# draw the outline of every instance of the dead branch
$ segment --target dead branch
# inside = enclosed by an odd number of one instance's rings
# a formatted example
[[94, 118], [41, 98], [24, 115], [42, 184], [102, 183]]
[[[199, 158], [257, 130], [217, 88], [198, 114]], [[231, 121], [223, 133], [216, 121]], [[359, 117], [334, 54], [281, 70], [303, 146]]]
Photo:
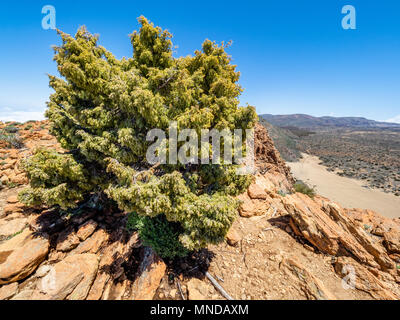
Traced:
[[186, 300], [182, 290], [181, 285], [179, 279], [177, 279], [177, 286], [182, 299], [182, 300]]
[[218, 291], [228, 300], [234, 300], [219, 284], [207, 271], [205, 274], [206, 276], [211, 282]]

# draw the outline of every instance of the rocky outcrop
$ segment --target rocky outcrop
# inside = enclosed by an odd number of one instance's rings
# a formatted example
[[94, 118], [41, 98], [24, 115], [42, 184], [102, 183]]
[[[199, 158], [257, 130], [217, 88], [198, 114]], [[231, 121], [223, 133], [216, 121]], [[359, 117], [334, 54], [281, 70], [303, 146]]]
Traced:
[[290, 258], [283, 261], [280, 266], [283, 269], [292, 276], [294, 276], [296, 281], [299, 281], [299, 285], [302, 291], [307, 295], [308, 299], [313, 300], [336, 300], [336, 298], [325, 286], [322, 281], [317, 278], [312, 274], [299, 262], [294, 258]]
[[293, 181], [294, 181], [292, 177], [290, 172], [290, 168], [286, 165], [284, 161], [275, 147], [273, 142], [269, 135], [267, 129], [260, 124], [258, 122], [255, 127], [254, 135], [255, 143], [254, 141], [255, 159], [256, 165], [258, 170], [263, 174], [268, 173], [274, 175], [282, 175], [286, 178], [281, 181], [286, 183], [288, 187]]
[[[291, 218], [291, 226], [297, 235], [306, 239], [321, 252], [338, 257], [335, 268], [339, 275], [343, 276], [342, 268], [346, 261], [353, 266], [358, 280], [356, 288], [368, 292], [376, 299], [391, 299], [400, 298], [400, 292], [398, 284], [400, 280], [398, 276], [396, 261], [390, 255], [395, 246], [397, 229], [389, 228], [387, 232], [383, 231], [382, 222], [386, 219], [370, 211], [366, 213], [370, 222], [375, 221], [372, 226], [359, 223], [343, 208], [325, 198], [319, 197], [314, 200], [303, 194], [295, 194], [283, 200], [284, 205]], [[380, 225], [380, 237], [367, 231], [373, 227], [375, 231]], [[360, 220], [360, 214], [358, 210], [356, 215]]]
[[[0, 299], [24, 300], [28, 299], [43, 300], [87, 300], [146, 299], [152, 299], [165, 272], [166, 266], [162, 260], [149, 248], [142, 249], [137, 234], [129, 234], [125, 229], [126, 216], [122, 213], [104, 216], [88, 211], [72, 218], [61, 217], [57, 211], [45, 211], [38, 215], [32, 214], [24, 219], [23, 230], [19, 233], [8, 238], [0, 239]], [[0, 225], [7, 225], [17, 230], [13, 225], [19, 225], [20, 215], [12, 213], [0, 219]], [[18, 205], [13, 196], [6, 203]], [[142, 260], [137, 259], [142, 256]]]
[[392, 269], [395, 267], [394, 262], [390, 259], [382, 245], [375, 239], [370, 236], [358, 225], [353, 222], [337, 204], [328, 202], [324, 203], [320, 206], [318, 202], [313, 201], [310, 197], [302, 194], [297, 194], [283, 200], [286, 209], [291, 216], [298, 234], [303, 236], [322, 252], [333, 255], [337, 255], [349, 253], [356, 257], [360, 263], [373, 267], [385, 269]]
[[138, 277], [133, 284], [131, 294], [134, 300], [152, 300], [155, 293], [161, 281], [164, 276], [166, 269], [166, 265], [150, 248], [146, 248], [144, 252], [143, 258], [138, 271], [139, 276]]
[[67, 256], [66, 258], [51, 266], [44, 265], [45, 271], [37, 275], [38, 279], [35, 290], [31, 298], [37, 300], [62, 300], [66, 299], [71, 300], [84, 300], [87, 296], [95, 277], [98, 269], [98, 258], [96, 255], [87, 253], [88, 254], [79, 254]]
[[[11, 149], [5, 144], [0, 141], [0, 156], [2, 160], [2, 164], [0, 166], [0, 182], [4, 185], [23, 185], [28, 183], [28, 180], [20, 165], [22, 160], [32, 155], [33, 150], [40, 146], [49, 147], [62, 150], [55, 137], [50, 135], [47, 129], [48, 125], [48, 121], [36, 121], [38, 122], [33, 122], [27, 125], [13, 124], [13, 126], [18, 129], [17, 135], [18, 135], [23, 143], [22, 149]], [[12, 124], [5, 124], [0, 122], [0, 129]]]
[[[346, 209], [328, 199], [318, 196], [313, 198], [293, 192], [290, 171], [281, 158], [264, 128], [257, 124], [255, 134], [256, 164], [258, 171], [249, 189], [238, 197], [241, 202], [239, 210], [240, 216], [227, 235], [227, 242], [212, 246], [203, 258], [206, 262], [189, 266], [183, 261], [177, 270], [189, 270], [186, 278], [183, 271], [172, 285], [164, 262], [149, 248], [144, 248], [135, 233], [125, 231], [126, 213], [99, 214], [93, 209], [85, 209], [82, 214], [71, 217], [61, 216], [56, 210], [46, 209], [38, 213], [21, 205], [16, 196], [18, 190], [7, 189], [5, 201], [0, 197], [0, 299], [115, 300], [140, 300], [157, 298], [223, 299], [223, 297], [207, 279], [193, 277], [192, 270], [208, 268], [229, 294], [238, 299], [400, 299], [400, 220], [385, 218], [370, 210]], [[34, 148], [41, 145], [59, 148], [53, 138], [35, 124], [36, 131], [24, 131], [26, 149], [0, 151], [6, 159], [0, 170], [5, 183], [27, 182], [17, 167], [22, 159], [30, 154]]]
[[354, 286], [357, 290], [363, 291], [369, 294], [376, 299], [395, 300], [400, 300], [400, 296], [392, 291], [396, 292], [395, 283], [391, 285], [380, 280], [370, 271], [365, 267], [359, 264], [353, 259], [349, 257], [339, 257], [335, 265], [335, 269], [337, 273], [345, 279], [348, 278], [349, 280], [347, 284], [350, 286]]

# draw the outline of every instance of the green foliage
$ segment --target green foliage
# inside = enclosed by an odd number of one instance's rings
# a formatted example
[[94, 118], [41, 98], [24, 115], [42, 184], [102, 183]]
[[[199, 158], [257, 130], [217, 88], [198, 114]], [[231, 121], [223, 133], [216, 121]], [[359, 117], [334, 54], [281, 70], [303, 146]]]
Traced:
[[166, 258], [183, 257], [187, 255], [189, 251], [182, 244], [179, 239], [182, 229], [180, 225], [176, 223], [172, 223], [167, 220], [162, 214], [154, 218], [150, 218], [145, 216], [141, 216], [135, 213], [131, 213], [128, 217], [127, 227], [128, 231], [138, 231], [140, 237], [144, 245], [152, 247], [161, 257]]
[[0, 130], [0, 141], [1, 141], [5, 142], [8, 147], [11, 148], [16, 148], [18, 149], [23, 147], [25, 145], [24, 144], [18, 133], [13, 133], [14, 129], [6, 129], [10, 127], [6, 127], [6, 128]]
[[[239, 165], [160, 165], [155, 171], [146, 160], [146, 152], [151, 142], [146, 142], [146, 135], [151, 129], [158, 128], [167, 132], [171, 121], [177, 122], [179, 130], [184, 128], [197, 129], [249, 129], [254, 126], [257, 116], [253, 107], [240, 107], [238, 97], [243, 90], [238, 84], [239, 74], [225, 51], [226, 47], [207, 40], [193, 56], [173, 58], [171, 34], [140, 17], [141, 29], [132, 34], [133, 57], [119, 60], [98, 43], [98, 37], [91, 34], [84, 28], [80, 28], [74, 37], [58, 30], [63, 45], [55, 47], [55, 60], [62, 78], [50, 76], [50, 85], [55, 91], [50, 97], [46, 114], [50, 121], [51, 130], [63, 147], [72, 152], [61, 154], [41, 149], [24, 164], [32, 185], [20, 195], [21, 201], [33, 205], [41, 203], [64, 208], [74, 207], [94, 193], [99, 193], [118, 204], [119, 208], [146, 218], [146, 230], [162, 227], [162, 220], [180, 227], [173, 232], [186, 250], [195, 250], [223, 240], [237, 214], [238, 202], [233, 197], [247, 188], [251, 181], [249, 176], [237, 176], [235, 170]], [[164, 241], [160, 244], [147, 240], [161, 253], [161, 247], [169, 248], [162, 254], [166, 256], [181, 250], [172, 250]]]
[[312, 198], [316, 195], [316, 194], [315, 190], [307, 185], [303, 182], [302, 181], [298, 181], [294, 184], [294, 188], [296, 192], [302, 193], [307, 195]]

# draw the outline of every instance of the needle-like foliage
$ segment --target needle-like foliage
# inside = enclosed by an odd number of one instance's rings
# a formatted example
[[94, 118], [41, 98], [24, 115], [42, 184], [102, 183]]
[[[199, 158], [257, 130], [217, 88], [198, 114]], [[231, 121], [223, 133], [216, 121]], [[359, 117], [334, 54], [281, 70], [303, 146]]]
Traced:
[[50, 85], [55, 91], [50, 97], [46, 114], [51, 124], [51, 132], [68, 152], [59, 153], [42, 149], [24, 163], [31, 185], [20, 194], [20, 199], [27, 204], [33, 205], [44, 204], [63, 208], [73, 208], [93, 194], [102, 194], [115, 203], [123, 210], [151, 219], [161, 216], [165, 219], [163, 223], [152, 223], [152, 227], [168, 222], [180, 226], [178, 240], [188, 250], [195, 250], [223, 240], [237, 214], [238, 203], [233, 196], [245, 190], [249, 183], [249, 177], [235, 175], [236, 165], [214, 164], [175, 164], [161, 165], [152, 171], [146, 159], [146, 152], [151, 142], [145, 141], [148, 131], [157, 127], [167, 133], [171, 122], [176, 122], [179, 130], [186, 128], [198, 130], [205, 129], [248, 129], [253, 127], [257, 117], [253, 107], [239, 107], [238, 97], [242, 91], [238, 83], [239, 75], [226, 52], [226, 47], [207, 40], [202, 44], [202, 50], [196, 51], [193, 56], [174, 58], [170, 32], [155, 26], [142, 16], [139, 20], [141, 28], [132, 34], [133, 58], [118, 59], [98, 43], [98, 37], [89, 33], [83, 26], [73, 37], [58, 30], [63, 43], [55, 48], [55, 59], [61, 77], [50, 76]]

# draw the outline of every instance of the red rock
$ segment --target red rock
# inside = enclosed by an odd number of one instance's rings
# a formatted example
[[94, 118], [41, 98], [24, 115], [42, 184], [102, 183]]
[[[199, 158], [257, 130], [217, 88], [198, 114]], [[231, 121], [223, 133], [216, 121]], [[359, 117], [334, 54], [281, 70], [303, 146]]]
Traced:
[[56, 250], [58, 251], [67, 252], [77, 247], [80, 243], [80, 241], [75, 232], [74, 232], [70, 229], [68, 229], [58, 235]]
[[7, 215], [18, 212], [23, 212], [25, 207], [25, 205], [20, 203], [15, 203], [13, 204], [9, 204], [4, 207], [4, 213]]
[[228, 233], [226, 237], [227, 239], [228, 244], [232, 246], [236, 246], [241, 239], [241, 238], [238, 232], [232, 228], [231, 228]]
[[103, 244], [107, 241], [109, 237], [107, 233], [107, 232], [102, 229], [99, 229], [89, 238], [85, 241], [81, 243], [80, 244], [77, 248], [72, 251], [76, 254], [81, 253], [97, 253]]
[[351, 253], [358, 259], [360, 263], [374, 267], [388, 269], [394, 268], [394, 264], [387, 254], [383, 246], [373, 240], [358, 224], [354, 223], [339, 206], [330, 202], [324, 204], [322, 208], [319, 203], [305, 195], [297, 193], [297, 194], [283, 198], [283, 202], [287, 211], [292, 217], [295, 227], [294, 229], [296, 233], [300, 232], [305, 238], [322, 252], [333, 255], [338, 255], [341, 249], [344, 248]]
[[243, 217], [249, 217], [262, 215], [266, 214], [267, 211], [269, 207], [269, 203], [268, 202], [264, 200], [252, 199], [245, 193], [246, 194], [239, 195], [238, 198], [242, 202], [239, 208], [239, 214]]
[[16, 204], [16, 203], [20, 201], [18, 201], [18, 197], [17, 195], [13, 195], [7, 198], [7, 203], [12, 204]]
[[96, 275], [98, 268], [98, 257], [93, 254], [78, 254], [76, 255], [71, 255], [54, 265], [44, 278], [41, 279], [38, 284], [38, 289], [32, 297], [33, 299], [50, 300], [61, 300], [65, 299], [72, 300], [81, 300], [85, 299]]
[[[376, 299], [393, 300], [399, 300], [400, 298], [399, 293], [396, 293], [391, 290], [388, 284], [380, 280], [375, 276], [366, 268], [359, 264], [353, 259], [349, 257], [339, 257], [335, 265], [335, 269], [338, 274], [343, 277], [349, 276], [349, 269], [354, 271], [355, 281], [353, 284], [356, 289], [366, 292]], [[399, 291], [399, 288], [396, 289]]]
[[77, 234], [78, 238], [82, 241], [86, 240], [87, 238], [93, 234], [96, 229], [98, 224], [93, 220], [89, 220], [81, 226], [77, 232]]
[[285, 270], [286, 273], [294, 276], [295, 280], [298, 284], [302, 290], [302, 291], [306, 293], [308, 299], [313, 300], [337, 300], [333, 293], [329, 291], [321, 281], [307, 270], [301, 263], [294, 258], [284, 259], [280, 265], [280, 268]]
[[268, 194], [266, 192], [262, 187], [255, 183], [252, 183], [248, 189], [248, 194], [251, 199], [260, 199], [264, 200], [268, 198]]
[[18, 283], [14, 282], [14, 283], [0, 287], [0, 300], [7, 300], [11, 298], [17, 293], [18, 289]]
[[192, 278], [187, 284], [188, 295], [188, 299], [191, 300], [206, 300], [207, 298], [208, 292], [209, 290], [207, 285], [202, 281], [196, 278]]
[[152, 300], [158, 287], [159, 287], [161, 280], [165, 276], [166, 267], [165, 263], [156, 255], [152, 249], [146, 248], [144, 253], [144, 257], [138, 271], [138, 276], [134, 283], [132, 287], [132, 295], [135, 300]]
[[388, 232], [384, 233], [384, 239], [383, 243], [389, 253], [400, 253], [400, 232], [396, 230], [392, 229]]

